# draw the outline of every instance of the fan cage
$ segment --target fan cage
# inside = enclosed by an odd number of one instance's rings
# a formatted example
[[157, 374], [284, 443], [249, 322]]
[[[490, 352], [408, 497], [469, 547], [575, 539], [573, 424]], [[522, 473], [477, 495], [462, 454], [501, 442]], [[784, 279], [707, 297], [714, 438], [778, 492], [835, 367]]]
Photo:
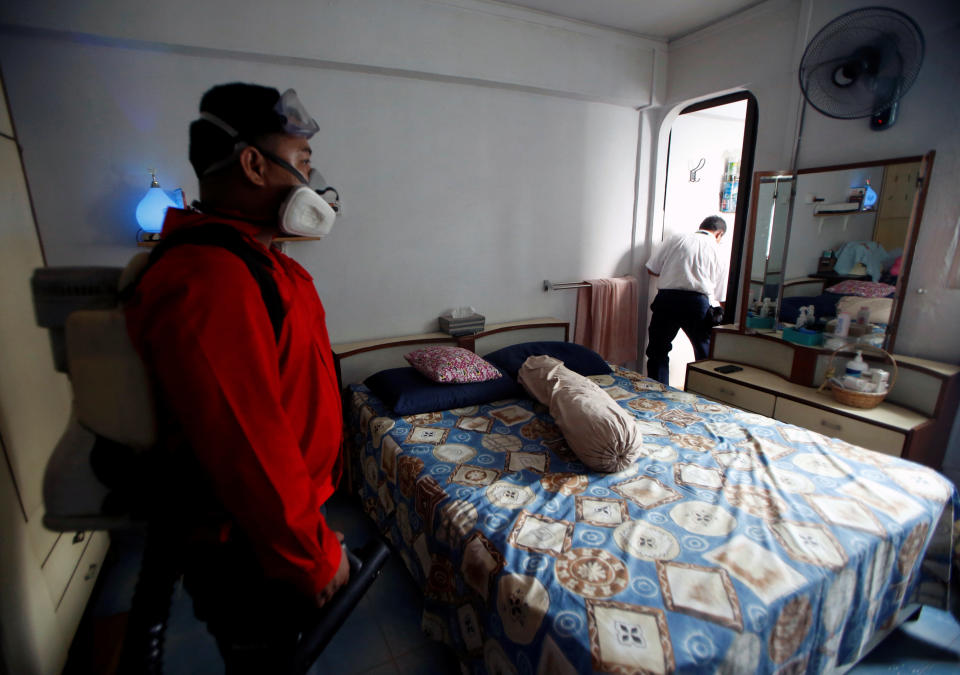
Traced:
[[[801, 90], [809, 104], [823, 114], [838, 119], [852, 119], [866, 117], [890, 107], [908, 91], [916, 79], [924, 56], [924, 39], [918, 25], [906, 14], [889, 8], [872, 7], [857, 9], [842, 15], [827, 24], [812, 39], [805, 50], [798, 74]], [[860, 48], [875, 49], [880, 55], [877, 72], [870, 77], [861, 77], [845, 88], [833, 82], [834, 72], [851, 58]]]

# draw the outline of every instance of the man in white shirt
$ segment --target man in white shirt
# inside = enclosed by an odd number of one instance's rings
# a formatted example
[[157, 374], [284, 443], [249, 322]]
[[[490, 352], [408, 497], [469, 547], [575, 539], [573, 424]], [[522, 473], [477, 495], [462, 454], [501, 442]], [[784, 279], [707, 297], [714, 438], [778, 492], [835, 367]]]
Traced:
[[726, 295], [727, 264], [721, 257], [719, 243], [726, 230], [726, 222], [718, 216], [709, 216], [701, 223], [698, 230], [665, 243], [652, 255], [646, 266], [650, 275], [659, 277], [659, 291], [651, 307], [653, 312], [649, 328], [649, 339], [646, 351], [648, 376], [669, 385], [669, 352], [679, 329], [683, 330], [691, 342], [697, 359], [703, 359], [707, 356], [713, 320], [712, 307], [721, 307]]

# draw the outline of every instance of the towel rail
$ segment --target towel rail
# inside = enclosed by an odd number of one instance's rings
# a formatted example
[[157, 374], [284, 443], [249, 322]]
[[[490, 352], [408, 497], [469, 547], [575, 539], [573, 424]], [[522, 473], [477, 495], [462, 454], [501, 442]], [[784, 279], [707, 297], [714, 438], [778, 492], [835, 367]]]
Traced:
[[566, 282], [552, 282], [548, 280], [543, 280], [543, 291], [546, 292], [552, 290], [563, 290], [589, 287], [592, 285], [584, 281]]

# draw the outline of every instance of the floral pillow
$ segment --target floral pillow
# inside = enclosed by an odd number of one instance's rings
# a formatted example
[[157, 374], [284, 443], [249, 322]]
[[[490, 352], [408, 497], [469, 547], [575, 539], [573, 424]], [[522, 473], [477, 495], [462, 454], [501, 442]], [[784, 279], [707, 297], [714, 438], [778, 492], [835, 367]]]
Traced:
[[441, 346], [427, 346], [407, 354], [404, 357], [415, 369], [434, 382], [447, 383], [458, 383], [481, 382], [496, 379], [504, 376], [500, 370], [471, 351], [459, 347]]
[[843, 295], [851, 295], [869, 298], [880, 298], [889, 296], [895, 293], [896, 287], [892, 285], [867, 281], [845, 280], [835, 285], [825, 289], [828, 292]]

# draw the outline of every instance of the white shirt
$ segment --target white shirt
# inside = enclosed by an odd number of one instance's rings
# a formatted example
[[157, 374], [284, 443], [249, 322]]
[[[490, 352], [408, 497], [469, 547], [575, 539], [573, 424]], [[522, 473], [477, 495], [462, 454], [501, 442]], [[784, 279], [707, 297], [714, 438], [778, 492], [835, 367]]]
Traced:
[[720, 301], [726, 297], [727, 279], [727, 263], [721, 259], [719, 243], [711, 231], [699, 230], [662, 243], [645, 265], [651, 273], [659, 275], [659, 289], [696, 291], [707, 296], [710, 306], [719, 306]]

